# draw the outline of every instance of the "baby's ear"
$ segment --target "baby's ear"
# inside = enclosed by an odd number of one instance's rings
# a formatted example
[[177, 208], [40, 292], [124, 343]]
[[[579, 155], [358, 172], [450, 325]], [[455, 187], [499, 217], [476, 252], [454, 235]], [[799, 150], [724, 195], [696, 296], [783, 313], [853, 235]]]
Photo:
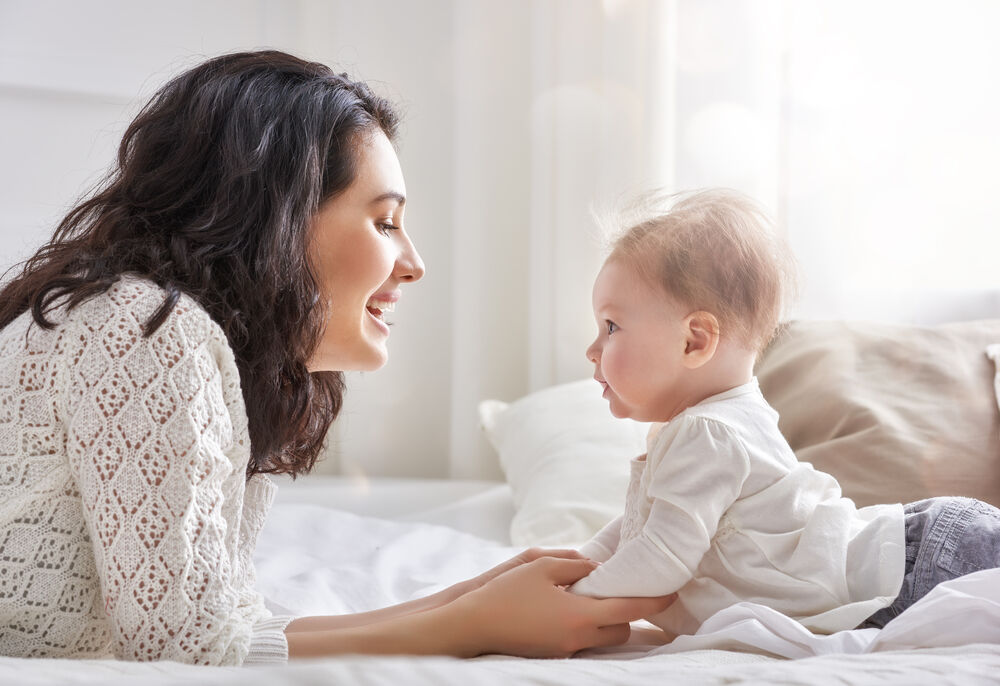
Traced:
[[711, 360], [717, 349], [719, 341], [719, 324], [717, 318], [712, 314], [706, 311], [696, 311], [684, 319], [685, 347], [683, 358], [684, 365], [690, 369], [697, 369]]

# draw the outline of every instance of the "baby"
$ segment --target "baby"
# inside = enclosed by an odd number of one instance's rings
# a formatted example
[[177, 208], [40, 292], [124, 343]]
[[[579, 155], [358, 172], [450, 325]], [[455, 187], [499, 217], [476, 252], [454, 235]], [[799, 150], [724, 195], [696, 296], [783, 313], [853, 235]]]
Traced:
[[672, 636], [694, 633], [703, 621], [721, 609], [743, 600], [766, 605], [795, 619], [814, 632], [830, 633], [863, 625], [881, 627], [943, 580], [1000, 565], [1000, 511], [990, 505], [966, 498], [935, 498], [904, 506], [896, 504], [856, 508], [833, 477], [798, 461], [778, 428], [778, 416], [762, 396], [753, 373], [756, 356], [774, 334], [793, 280], [792, 260], [762, 212], [748, 199], [732, 191], [708, 190], [684, 197], [665, 210], [657, 206], [617, 239], [593, 287], [593, 308], [600, 332], [587, 351], [613, 415], [651, 423], [646, 454], [633, 460], [625, 512], [582, 547], [581, 553], [603, 564], [569, 590], [594, 597], [657, 596], [677, 592], [677, 601], [665, 611], [648, 619]]

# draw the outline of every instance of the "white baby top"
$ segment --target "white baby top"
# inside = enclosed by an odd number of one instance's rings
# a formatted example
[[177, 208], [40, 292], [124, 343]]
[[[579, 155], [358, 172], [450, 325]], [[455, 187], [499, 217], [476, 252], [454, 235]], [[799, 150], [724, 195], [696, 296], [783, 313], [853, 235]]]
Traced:
[[879, 505], [858, 509], [841, 491], [835, 478], [798, 461], [778, 429], [777, 413], [766, 403], [755, 380], [709, 398], [650, 430], [647, 457], [634, 460], [625, 514], [607, 526], [580, 550], [603, 564], [571, 588], [572, 592], [595, 597], [652, 596], [678, 592], [678, 600], [666, 611], [648, 619], [672, 635], [691, 634], [713, 613], [743, 600], [763, 604], [790, 616], [814, 632], [827, 633], [853, 628], [895, 598], [901, 586], [904, 569], [904, 529], [902, 505]]
[[163, 302], [165, 292], [149, 282], [127, 277], [102, 294], [69, 311], [53, 311], [54, 329], [42, 329], [27, 312], [0, 331], [0, 654], [22, 657], [106, 657], [222, 665], [287, 660], [287, 645], [283, 631], [290, 617], [272, 617], [255, 589], [252, 553], [276, 487], [261, 474], [246, 482], [250, 443], [238, 369], [223, 332], [193, 300], [184, 296], [154, 335], [144, 339], [140, 327]]

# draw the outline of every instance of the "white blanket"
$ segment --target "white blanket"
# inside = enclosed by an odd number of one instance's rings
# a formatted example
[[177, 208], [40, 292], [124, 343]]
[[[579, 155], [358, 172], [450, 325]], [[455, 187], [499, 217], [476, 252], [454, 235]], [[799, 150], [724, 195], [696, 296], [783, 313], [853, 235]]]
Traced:
[[[466, 579], [515, 554], [516, 550], [444, 527], [419, 523], [386, 521], [307, 505], [277, 507], [264, 532], [257, 554], [258, 586], [274, 603], [274, 610], [296, 614], [338, 613], [368, 610], [426, 595], [458, 580]], [[719, 649], [795, 658], [837, 653], [857, 654], [908, 649], [951, 647], [977, 643], [1000, 643], [1000, 570], [987, 570], [941, 585], [880, 631], [873, 629], [845, 631], [829, 636], [814, 635], [793, 620], [760, 604], [740, 603], [712, 616], [695, 636], [682, 636], [670, 644], [652, 649], [657, 654]], [[634, 649], [609, 651], [618, 656], [638, 657], [651, 646], [639, 646]], [[591, 651], [589, 657], [601, 656], [601, 651]]]
[[[699, 636], [684, 638], [668, 646], [633, 645], [613, 650], [588, 653], [569, 660], [531, 660], [494, 656], [476, 659], [344, 657], [258, 669], [193, 667], [171, 663], [141, 664], [100, 661], [24, 660], [0, 657], [0, 684], [163, 684], [358, 684], [362, 686], [469, 684], [638, 684], [667, 681], [672, 684], [810, 684], [879, 683], [942, 684], [994, 683], [1000, 673], [1000, 646], [985, 643], [1000, 642], [1000, 575], [988, 571], [950, 583], [892, 622], [884, 631], [844, 632], [831, 637], [814, 637], [790, 620], [759, 606], [739, 605], [713, 617]], [[472, 575], [512, 555], [516, 550], [441, 526], [362, 517], [313, 505], [277, 504], [257, 547], [258, 585], [275, 607], [302, 614], [360, 611], [420, 596]], [[786, 660], [774, 656], [792, 656], [800, 659]]]

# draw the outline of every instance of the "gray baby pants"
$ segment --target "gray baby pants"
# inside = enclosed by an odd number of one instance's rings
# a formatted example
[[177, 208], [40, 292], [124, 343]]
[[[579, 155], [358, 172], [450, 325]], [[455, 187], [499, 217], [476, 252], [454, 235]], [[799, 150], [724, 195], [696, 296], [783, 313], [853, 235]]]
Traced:
[[936, 497], [905, 505], [905, 573], [900, 593], [891, 605], [876, 612], [862, 624], [861, 628], [882, 627], [930, 591], [937, 584], [980, 570], [1000, 567], [1000, 510], [986, 503], [969, 498], [949, 497]]

